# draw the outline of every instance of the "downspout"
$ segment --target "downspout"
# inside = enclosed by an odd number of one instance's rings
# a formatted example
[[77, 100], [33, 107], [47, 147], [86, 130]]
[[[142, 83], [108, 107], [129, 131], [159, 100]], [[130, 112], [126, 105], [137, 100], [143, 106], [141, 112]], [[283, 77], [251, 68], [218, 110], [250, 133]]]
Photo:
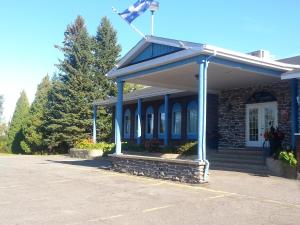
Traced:
[[[206, 139], [205, 142], [205, 148], [202, 147], [203, 162], [204, 160], [206, 167], [205, 165], [204, 177], [204, 181], [207, 181], [208, 180], [208, 176], [209, 172], [210, 164], [206, 157]], [[206, 79], [205, 84], [206, 86], [207, 84], [207, 71], [210, 58], [211, 59], [217, 55], [217, 51], [214, 51], [213, 55], [211, 55], [205, 59], [205, 66], [204, 64], [205, 68], [204, 71], [206, 72], [205, 79]], [[207, 112], [207, 108], [206, 106], [206, 110]], [[207, 88], [206, 91], [207, 93]], [[206, 124], [205, 125], [206, 127]]]

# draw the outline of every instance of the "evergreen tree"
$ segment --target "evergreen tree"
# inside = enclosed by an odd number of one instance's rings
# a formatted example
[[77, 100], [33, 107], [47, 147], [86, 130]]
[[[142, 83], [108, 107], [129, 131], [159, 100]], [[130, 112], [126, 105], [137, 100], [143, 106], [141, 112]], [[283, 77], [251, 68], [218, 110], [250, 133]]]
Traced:
[[71, 146], [80, 139], [87, 138], [91, 135], [92, 113], [92, 102], [99, 97], [100, 93], [98, 86], [94, 81], [95, 77], [93, 70], [94, 61], [93, 48], [93, 43], [92, 39], [88, 34], [83, 18], [79, 15], [74, 23], [68, 26], [64, 35], [63, 47], [57, 47], [64, 53], [64, 59], [60, 61], [58, 66], [59, 72], [58, 77], [53, 82], [53, 87], [50, 92], [47, 105], [46, 118], [46, 124], [47, 137], [46, 141], [50, 149], [59, 150], [65, 150]]
[[0, 95], [0, 124], [2, 122], [3, 112], [3, 107], [4, 99], [2, 95]]
[[5, 135], [6, 127], [6, 125], [3, 121], [3, 107], [4, 99], [2, 95], [0, 95], [0, 137]]
[[25, 137], [25, 140], [21, 142], [21, 146], [24, 152], [28, 153], [33, 152], [43, 152], [46, 148], [44, 141], [45, 136], [44, 132], [45, 132], [44, 128], [45, 114], [45, 110], [48, 98], [48, 95], [51, 88], [51, 82], [48, 75], [43, 78], [43, 79], [37, 88], [37, 92], [36, 93], [35, 98], [30, 108], [27, 123], [23, 129], [23, 133]]
[[[117, 41], [117, 32], [115, 31], [107, 17], [103, 17], [101, 20], [100, 25], [98, 26], [96, 35], [94, 38], [94, 49], [95, 61], [94, 65], [95, 73], [95, 79], [94, 79], [97, 84], [100, 91], [98, 98], [103, 100], [116, 95], [116, 86], [114, 81], [106, 76], [105, 77], [106, 73], [114, 67], [118, 58], [120, 54], [121, 48]], [[98, 114], [97, 125], [98, 129], [100, 129], [100, 135], [98, 138], [101, 140], [106, 140], [110, 138], [112, 133], [112, 113], [111, 108], [102, 108], [102, 107], [98, 109], [97, 116]]]
[[24, 140], [24, 136], [22, 131], [22, 127], [26, 124], [28, 116], [29, 108], [29, 103], [25, 92], [23, 91], [22, 90], [20, 97], [17, 102], [15, 110], [10, 124], [8, 132], [8, 146], [11, 152], [16, 153], [23, 153], [20, 143]]

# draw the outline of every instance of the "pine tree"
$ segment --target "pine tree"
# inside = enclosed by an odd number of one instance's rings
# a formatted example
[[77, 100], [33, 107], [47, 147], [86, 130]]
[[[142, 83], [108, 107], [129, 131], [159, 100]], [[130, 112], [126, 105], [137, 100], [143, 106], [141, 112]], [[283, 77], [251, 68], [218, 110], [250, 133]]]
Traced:
[[114, 67], [119, 56], [121, 51], [121, 47], [117, 42], [117, 32], [115, 31], [107, 17], [103, 17], [101, 20], [100, 25], [98, 26], [96, 35], [94, 39], [95, 41], [95, 60], [96, 78], [102, 94], [101, 98], [104, 99], [110, 96], [114, 96], [116, 93], [116, 86], [113, 80], [110, 79], [105, 76], [107, 72], [108, 72]]
[[4, 99], [2, 95], [0, 95], [0, 124], [2, 122], [3, 112], [3, 105]]
[[29, 113], [28, 119], [26, 125], [23, 129], [23, 133], [25, 137], [25, 140], [21, 142], [21, 146], [24, 152], [29, 153], [39, 152], [43, 152], [46, 148], [44, 141], [45, 135], [44, 123], [45, 119], [45, 110], [48, 98], [49, 92], [51, 88], [51, 82], [48, 75], [43, 78], [43, 79], [39, 85], [38, 84], [36, 95], [35, 93], [35, 98], [30, 108]]
[[[95, 81], [96, 81], [100, 91], [100, 94], [98, 98], [103, 100], [116, 95], [116, 86], [114, 81], [106, 76], [105, 77], [106, 73], [114, 67], [119, 56], [121, 51], [121, 48], [117, 40], [117, 32], [115, 31], [107, 17], [103, 17], [101, 20], [100, 25], [98, 26], [96, 35], [94, 38], [94, 44], [95, 62], [94, 66], [95, 72]], [[110, 138], [112, 133], [112, 112], [111, 108], [104, 108], [100, 107], [98, 110], [97, 126], [100, 131], [100, 135], [98, 138], [101, 140], [106, 140]]]
[[24, 136], [22, 130], [23, 126], [26, 124], [28, 116], [29, 110], [29, 104], [25, 91], [22, 91], [20, 97], [17, 102], [15, 110], [10, 124], [8, 132], [8, 146], [11, 152], [16, 153], [23, 153], [20, 143], [24, 140]]
[[6, 125], [3, 121], [3, 108], [4, 98], [1, 94], [0, 96], [0, 137], [5, 135]]
[[49, 99], [47, 104], [46, 119], [46, 124], [47, 137], [46, 141], [50, 149], [59, 150], [65, 150], [71, 146], [80, 139], [87, 138], [91, 135], [92, 113], [92, 102], [99, 97], [101, 92], [98, 88], [98, 85], [94, 82], [95, 76], [93, 70], [94, 60], [92, 39], [89, 35], [86, 28], [84, 20], [81, 16], [78, 16], [74, 23], [68, 26], [65, 33], [65, 38], [62, 47], [57, 47], [64, 53], [64, 58], [58, 65], [59, 73], [57, 78], [53, 82], [53, 87], [49, 94]]

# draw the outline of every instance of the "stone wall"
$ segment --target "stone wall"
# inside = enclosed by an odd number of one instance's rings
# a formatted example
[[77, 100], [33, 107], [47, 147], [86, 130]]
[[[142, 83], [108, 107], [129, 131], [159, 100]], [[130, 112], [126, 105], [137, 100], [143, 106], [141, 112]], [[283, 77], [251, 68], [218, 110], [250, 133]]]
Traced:
[[95, 149], [95, 150], [80, 149], [72, 148], [70, 150], [69, 148], [69, 153], [70, 157], [74, 158], [91, 159], [95, 159], [101, 157], [103, 155], [103, 151]]
[[128, 173], [134, 175], [141, 176], [145, 176], [155, 178], [171, 180], [188, 183], [204, 183], [204, 175], [205, 163], [196, 161], [189, 160], [167, 159], [156, 157], [143, 156], [131, 155], [108, 155], [112, 163], [112, 170], [119, 172]]
[[261, 91], [265, 91], [270, 93], [277, 99], [278, 109], [278, 121], [279, 129], [285, 133], [284, 145], [290, 145], [291, 133], [291, 90], [289, 81], [280, 81], [282, 82], [275, 83], [268, 85], [260, 85], [252, 87], [235, 89], [228, 90], [224, 90], [220, 93], [219, 98], [219, 120], [218, 124], [220, 137], [219, 142], [219, 148], [245, 148], [245, 134], [246, 118], [245, 120], [246, 112], [246, 103], [249, 98], [255, 93]]

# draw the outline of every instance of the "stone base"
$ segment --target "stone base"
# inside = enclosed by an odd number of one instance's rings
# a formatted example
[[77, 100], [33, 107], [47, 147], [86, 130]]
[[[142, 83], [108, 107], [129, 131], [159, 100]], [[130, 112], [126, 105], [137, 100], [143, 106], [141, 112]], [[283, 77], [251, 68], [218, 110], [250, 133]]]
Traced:
[[284, 163], [280, 160], [275, 160], [272, 158], [267, 158], [266, 160], [266, 164], [268, 168], [274, 175], [283, 177], [293, 179], [297, 179], [297, 171], [295, 167], [292, 167]]
[[154, 178], [171, 180], [188, 183], [205, 183], [204, 177], [205, 163], [203, 162], [189, 160], [171, 159], [167, 159], [163, 158], [146, 156], [128, 155], [120, 155], [110, 154], [109, 157], [112, 163], [112, 170], [119, 172], [126, 173], [139, 176], [145, 176]]
[[101, 157], [103, 155], [103, 151], [101, 150], [96, 150], [98, 149], [93, 150], [81, 149], [71, 148], [69, 151], [69, 153], [70, 157], [74, 158], [91, 159], [95, 159]]

